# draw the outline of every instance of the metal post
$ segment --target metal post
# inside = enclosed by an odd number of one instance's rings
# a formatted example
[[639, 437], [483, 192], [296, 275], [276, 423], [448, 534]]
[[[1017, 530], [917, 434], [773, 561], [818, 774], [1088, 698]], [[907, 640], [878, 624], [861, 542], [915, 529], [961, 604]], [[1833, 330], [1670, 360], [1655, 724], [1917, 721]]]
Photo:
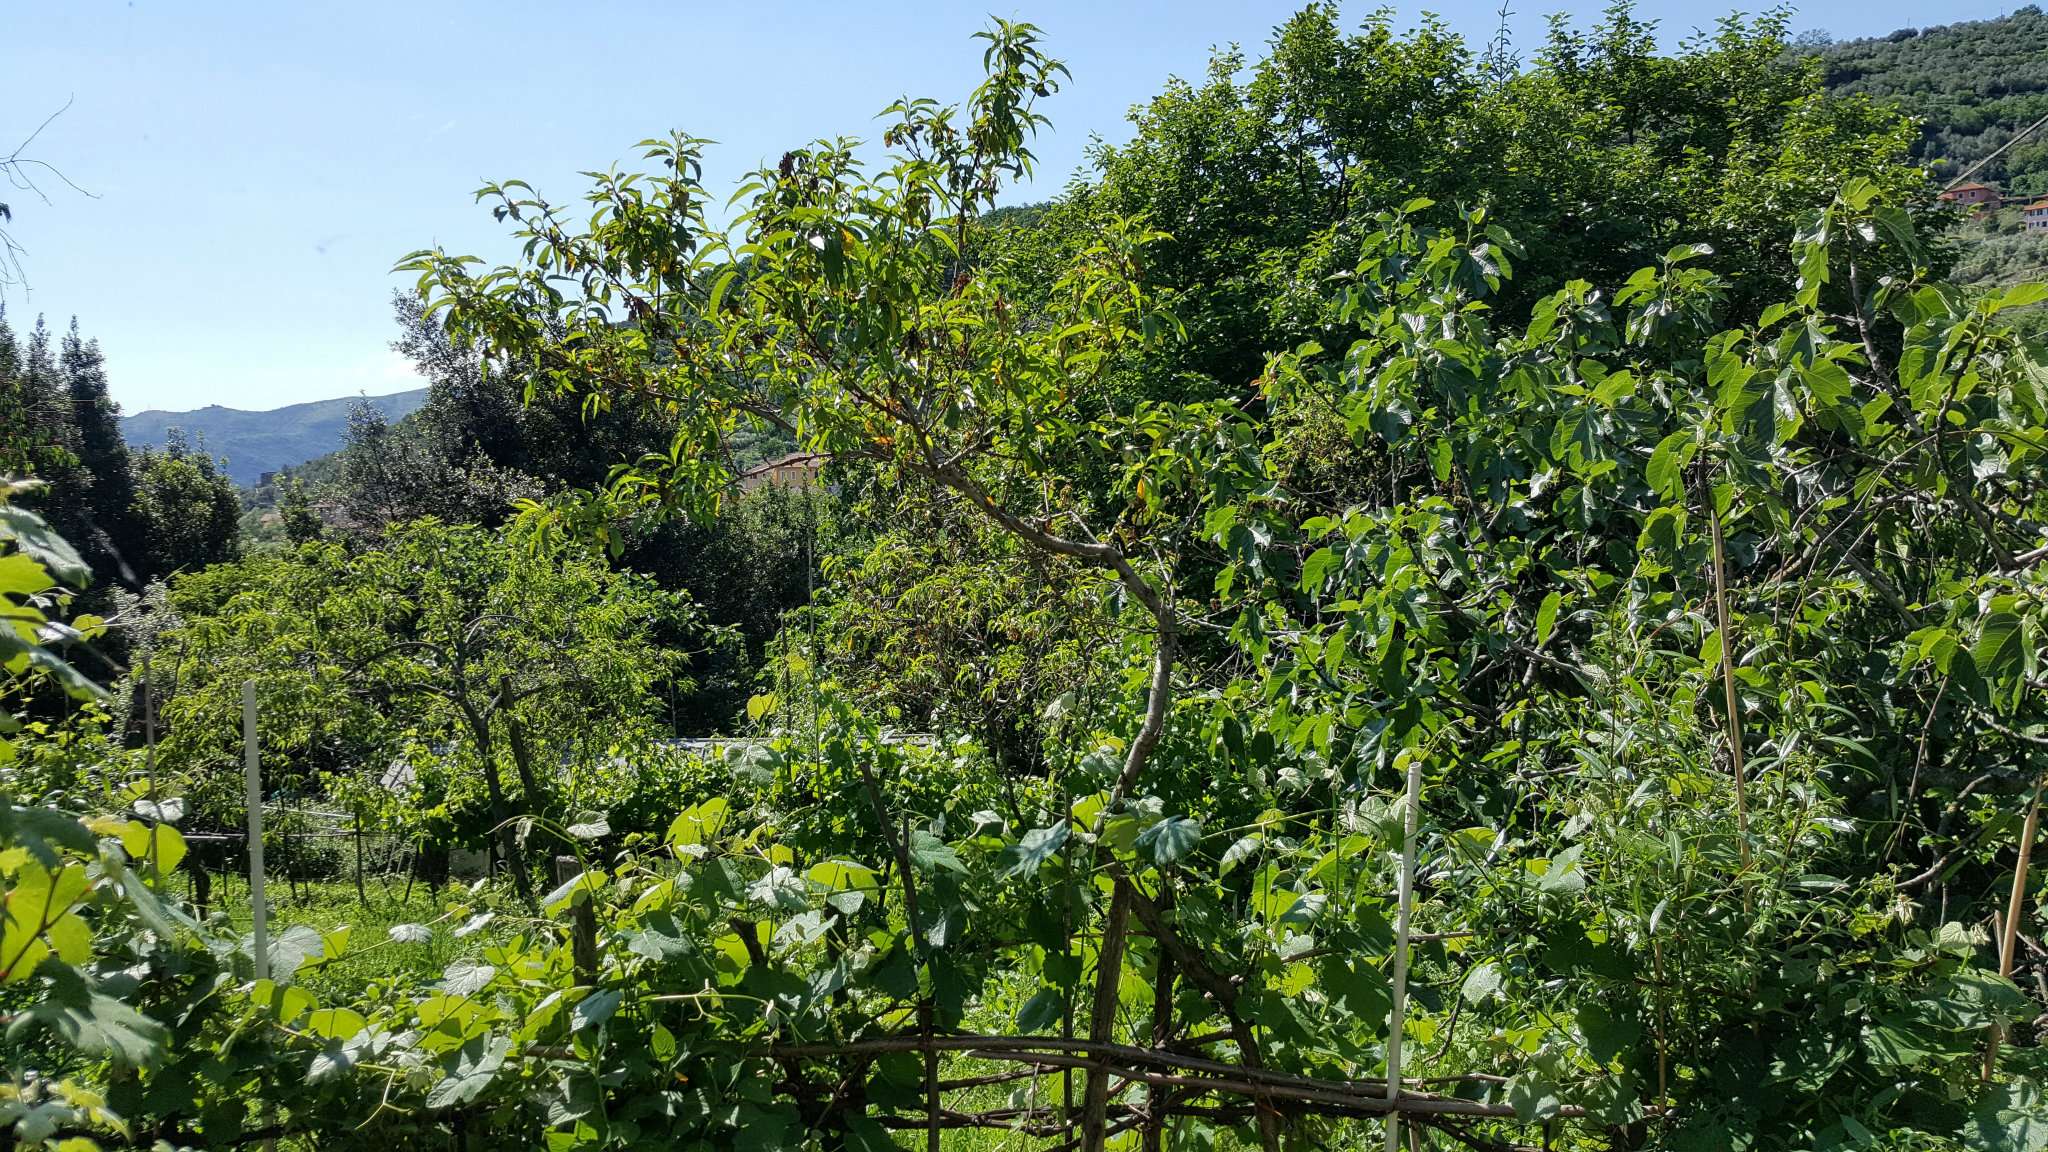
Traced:
[[[1401, 1080], [1402, 1041], [1405, 1028], [1407, 978], [1409, 965], [1411, 908], [1415, 876], [1422, 753], [1410, 749], [1408, 754], [1402, 859], [1399, 877], [1395, 948], [1391, 992], [1390, 1027], [1387, 1049], [1386, 1098], [1391, 1106], [1398, 1100]], [[1399, 1113], [1390, 1107], [1385, 1119], [1386, 1152], [1399, 1152]]]
[[259, 764], [256, 685], [252, 680], [243, 683], [243, 728], [247, 805], [254, 969], [257, 980], [268, 979], [269, 971], [264, 866], [262, 793]]

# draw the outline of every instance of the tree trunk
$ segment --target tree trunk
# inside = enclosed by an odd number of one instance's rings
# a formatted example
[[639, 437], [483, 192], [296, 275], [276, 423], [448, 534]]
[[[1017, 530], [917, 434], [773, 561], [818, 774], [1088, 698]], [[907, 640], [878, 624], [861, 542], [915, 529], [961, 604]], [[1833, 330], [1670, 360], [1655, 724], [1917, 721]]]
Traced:
[[[1157, 954], [1154, 982], [1154, 999], [1151, 1039], [1154, 1049], [1164, 1049], [1172, 1039], [1175, 971], [1171, 954], [1163, 942], [1154, 941]], [[1155, 1083], [1148, 1088], [1147, 1115], [1143, 1131], [1143, 1152], [1163, 1152], [1170, 1088]], [[1162, 912], [1171, 910], [1174, 890], [1162, 879], [1158, 905]]]
[[[1096, 964], [1096, 979], [1089, 1040], [1099, 1044], [1108, 1043], [1113, 1037], [1130, 903], [1129, 885], [1120, 883], [1115, 885], [1103, 928]], [[1097, 1067], [1089, 1069], [1086, 1080], [1082, 1130], [1082, 1152], [1103, 1152], [1107, 1134], [1106, 1113], [1111, 1077], [1108, 1069]]]
[[488, 719], [464, 696], [458, 703], [471, 728], [487, 790], [502, 856], [511, 873], [515, 889], [523, 901], [530, 907], [535, 906], [534, 896], [521, 854], [512, 811], [503, 789], [495, 759]]
[[509, 675], [502, 680], [497, 709], [504, 720], [507, 731], [509, 748], [524, 795], [525, 805], [529, 813], [543, 816], [551, 809], [548, 800], [532, 770], [530, 755], [523, 729], [513, 709], [513, 696], [511, 680]]

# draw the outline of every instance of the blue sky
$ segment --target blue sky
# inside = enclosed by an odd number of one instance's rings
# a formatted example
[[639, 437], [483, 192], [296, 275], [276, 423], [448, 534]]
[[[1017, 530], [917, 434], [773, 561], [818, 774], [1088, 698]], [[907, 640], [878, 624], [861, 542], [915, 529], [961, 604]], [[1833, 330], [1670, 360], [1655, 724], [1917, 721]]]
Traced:
[[[50, 112], [73, 99], [32, 150], [94, 196], [90, 199], [46, 180], [50, 204], [10, 189], [30, 287], [5, 294], [8, 318], [20, 330], [40, 311], [59, 327], [74, 314], [107, 351], [115, 397], [130, 411], [216, 404], [252, 408], [419, 386], [389, 345], [391, 265], [404, 252], [437, 244], [495, 259], [508, 255], [503, 232], [471, 198], [481, 179], [521, 177], [563, 201], [583, 190], [577, 172], [631, 159], [633, 142], [678, 128], [722, 142], [708, 154], [706, 179], [716, 189], [790, 145], [822, 136], [871, 133], [874, 113], [901, 93], [956, 99], [975, 82], [980, 54], [968, 38], [991, 8], [939, 3], [528, 3], [518, 0], [313, 3], [0, 0], [0, 151], [9, 150]], [[1050, 196], [1081, 163], [1091, 135], [1125, 139], [1125, 111], [1174, 75], [1199, 76], [1213, 46], [1236, 42], [1253, 51], [1297, 4], [1247, 0], [1039, 0], [994, 12], [1039, 23], [1074, 79], [1048, 107], [1057, 128], [1040, 142], [1039, 184], [1012, 199]], [[1825, 0], [1804, 6], [1794, 24], [1848, 38], [1930, 21], [1927, 7], [1898, 0]], [[1437, 0], [1429, 7], [1481, 46], [1497, 27], [1497, 0]], [[1724, 9], [1653, 0], [1640, 7], [1674, 41]], [[1593, 16], [1605, 0], [1553, 0], [1512, 17], [1519, 44], [1531, 48], [1549, 10]], [[1996, 16], [2015, 4], [1961, 0], [1940, 6], [1941, 22]], [[1395, 20], [1405, 27], [1424, 9], [1401, 4]], [[1362, 20], [1372, 9], [1353, 2], [1346, 20]]]

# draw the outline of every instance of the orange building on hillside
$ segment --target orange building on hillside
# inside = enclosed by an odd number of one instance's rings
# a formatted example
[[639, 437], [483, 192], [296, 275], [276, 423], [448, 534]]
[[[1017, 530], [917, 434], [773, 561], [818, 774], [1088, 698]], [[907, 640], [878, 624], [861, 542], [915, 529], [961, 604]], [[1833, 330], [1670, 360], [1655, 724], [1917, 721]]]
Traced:
[[807, 486], [814, 483], [830, 457], [824, 453], [794, 452], [782, 457], [759, 464], [743, 472], [739, 478], [739, 486], [745, 492], [764, 486], [783, 488]]
[[1939, 194], [1939, 200], [1970, 209], [1974, 213], [1997, 208], [2001, 201], [2001, 193], [1994, 187], [1979, 183], [1965, 183], [1954, 188], [1945, 190]]

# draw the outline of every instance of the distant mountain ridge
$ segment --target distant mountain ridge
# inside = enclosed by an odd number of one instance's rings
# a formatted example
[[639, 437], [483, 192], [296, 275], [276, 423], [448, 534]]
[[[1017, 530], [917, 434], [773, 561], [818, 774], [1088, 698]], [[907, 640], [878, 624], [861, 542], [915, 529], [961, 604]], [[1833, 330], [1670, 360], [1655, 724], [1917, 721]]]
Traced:
[[416, 410], [426, 401], [428, 390], [424, 388], [382, 396], [340, 398], [297, 404], [266, 411], [250, 411], [214, 405], [183, 412], [149, 410], [122, 417], [121, 434], [131, 447], [163, 447], [172, 428], [182, 430], [189, 441], [201, 443], [209, 454], [226, 459], [226, 472], [238, 485], [255, 486], [263, 473], [300, 465], [338, 450], [345, 444], [349, 413], [359, 401], [366, 402], [393, 423]]

